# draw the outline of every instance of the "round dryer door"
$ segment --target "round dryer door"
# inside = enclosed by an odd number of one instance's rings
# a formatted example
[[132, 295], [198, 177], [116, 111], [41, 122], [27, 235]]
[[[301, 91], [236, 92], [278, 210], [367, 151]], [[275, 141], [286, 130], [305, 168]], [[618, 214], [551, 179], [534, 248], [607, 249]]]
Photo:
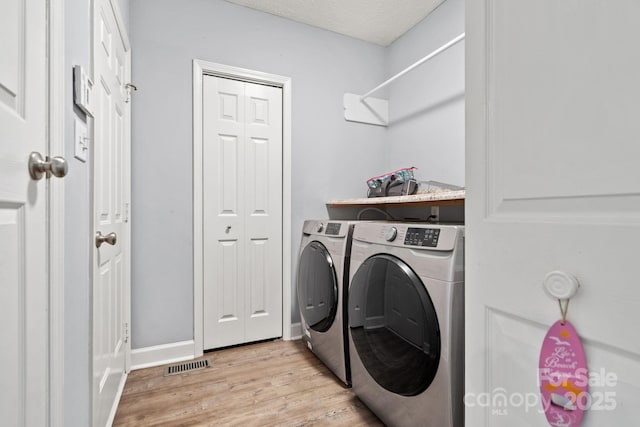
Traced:
[[373, 379], [386, 390], [405, 396], [414, 396], [426, 390], [434, 379], [440, 359], [440, 332], [435, 309], [423, 283], [410, 267], [400, 259], [386, 254], [379, 254], [368, 258], [355, 273], [349, 288], [349, 322], [352, 340], [362, 363]]
[[326, 332], [332, 325], [336, 316], [338, 303], [338, 283], [333, 261], [326, 247], [319, 242], [313, 241], [305, 247], [299, 259], [297, 285], [298, 301], [302, 317], [308, 326], [317, 332]]

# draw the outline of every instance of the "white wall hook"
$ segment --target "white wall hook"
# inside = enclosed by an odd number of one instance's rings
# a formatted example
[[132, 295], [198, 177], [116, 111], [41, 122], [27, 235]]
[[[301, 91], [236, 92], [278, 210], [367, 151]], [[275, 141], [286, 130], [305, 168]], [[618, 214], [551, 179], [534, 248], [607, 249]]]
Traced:
[[551, 271], [544, 277], [543, 285], [547, 294], [554, 298], [561, 300], [567, 300], [573, 297], [576, 293], [580, 286], [578, 280], [571, 274], [561, 271]]

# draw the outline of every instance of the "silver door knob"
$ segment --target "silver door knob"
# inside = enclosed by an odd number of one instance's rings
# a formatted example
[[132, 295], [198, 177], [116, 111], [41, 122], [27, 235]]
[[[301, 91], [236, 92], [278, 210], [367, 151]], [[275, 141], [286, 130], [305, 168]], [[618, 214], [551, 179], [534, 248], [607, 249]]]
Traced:
[[97, 248], [101, 248], [100, 247], [103, 243], [107, 243], [111, 245], [115, 245], [117, 241], [117, 237], [116, 233], [112, 232], [106, 235], [102, 235], [101, 231], [97, 231], [95, 237], [95, 244]]
[[52, 158], [47, 157], [45, 158], [39, 152], [32, 152], [29, 157], [29, 161], [28, 166], [30, 175], [33, 180], [40, 180], [46, 173], [47, 179], [52, 175], [60, 178], [65, 176], [68, 171], [68, 166], [66, 160], [62, 157], [57, 156]]

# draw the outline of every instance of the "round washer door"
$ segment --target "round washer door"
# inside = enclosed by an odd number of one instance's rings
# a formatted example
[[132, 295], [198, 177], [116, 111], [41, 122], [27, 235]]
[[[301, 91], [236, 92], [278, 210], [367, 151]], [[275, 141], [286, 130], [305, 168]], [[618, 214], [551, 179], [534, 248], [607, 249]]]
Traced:
[[318, 332], [326, 332], [332, 325], [336, 317], [338, 302], [338, 282], [332, 258], [324, 245], [317, 241], [313, 241], [305, 247], [299, 259], [297, 285], [298, 302], [303, 319], [310, 328]]
[[349, 323], [352, 340], [362, 363], [373, 379], [388, 391], [405, 396], [413, 396], [421, 393], [429, 387], [437, 372], [440, 356], [440, 332], [435, 309], [423, 283], [410, 267], [400, 259], [387, 254], [379, 254], [369, 258], [357, 269], [349, 288]]

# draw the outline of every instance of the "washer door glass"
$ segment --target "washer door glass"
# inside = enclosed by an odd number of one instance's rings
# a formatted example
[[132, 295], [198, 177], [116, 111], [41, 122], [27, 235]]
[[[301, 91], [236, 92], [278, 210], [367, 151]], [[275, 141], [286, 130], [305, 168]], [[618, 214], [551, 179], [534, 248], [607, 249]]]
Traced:
[[338, 297], [338, 283], [333, 261], [326, 247], [319, 242], [313, 241], [305, 247], [299, 259], [297, 285], [298, 302], [303, 319], [314, 331], [325, 332], [331, 327], [337, 313]]
[[381, 254], [368, 258], [355, 273], [349, 288], [349, 323], [352, 340], [362, 364], [376, 382], [387, 390], [405, 396], [414, 396], [426, 390], [434, 379], [440, 359], [440, 332], [435, 309], [423, 283], [410, 267], [401, 260], [391, 255]]

